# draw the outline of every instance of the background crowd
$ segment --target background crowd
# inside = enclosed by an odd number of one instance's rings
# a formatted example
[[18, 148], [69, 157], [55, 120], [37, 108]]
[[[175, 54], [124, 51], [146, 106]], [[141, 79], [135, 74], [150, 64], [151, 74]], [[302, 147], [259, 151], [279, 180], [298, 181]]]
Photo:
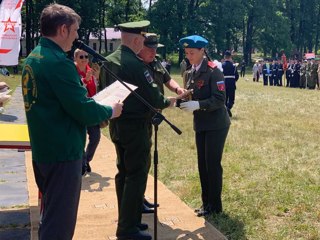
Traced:
[[320, 66], [319, 62], [320, 58], [310, 58], [302, 61], [297, 59], [289, 59], [288, 63], [281, 61], [277, 59], [271, 60], [272, 59], [263, 60], [259, 60], [255, 62], [252, 69], [254, 82], [258, 82], [261, 78], [264, 86], [284, 86], [294, 88], [319, 89], [320, 71]]

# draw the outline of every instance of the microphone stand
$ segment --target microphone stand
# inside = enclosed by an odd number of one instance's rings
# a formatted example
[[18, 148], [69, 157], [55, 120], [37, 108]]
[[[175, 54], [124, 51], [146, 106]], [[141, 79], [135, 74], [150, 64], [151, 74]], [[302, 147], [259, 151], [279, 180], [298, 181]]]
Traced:
[[154, 140], [154, 239], [157, 240], [157, 219], [158, 213], [157, 215], [158, 201], [158, 193], [157, 195], [158, 189], [157, 179], [158, 177], [158, 127], [161, 123], [163, 120], [163, 115], [158, 113], [155, 114], [152, 119], [152, 123], [154, 127], [154, 135], [155, 133]]
[[[158, 205], [157, 201], [158, 195], [157, 196], [158, 186], [157, 182], [158, 174], [158, 126], [164, 121], [179, 135], [181, 135], [181, 130], [174, 125], [169, 121], [149, 103], [142, 97], [128, 86], [123, 80], [109, 69], [103, 64], [102, 65], [103, 69], [115, 79], [121, 83], [124, 86], [138, 99], [146, 106], [155, 114], [152, 119], [152, 124], [154, 127], [154, 135], [155, 133], [154, 140], [154, 206], [155, 204], [154, 211], [154, 240], [157, 240], [157, 211]], [[101, 55], [97, 53], [92, 49], [81, 41], [77, 40], [75, 44], [77, 48], [81, 49], [92, 55], [99, 62], [103, 62], [107, 60]]]

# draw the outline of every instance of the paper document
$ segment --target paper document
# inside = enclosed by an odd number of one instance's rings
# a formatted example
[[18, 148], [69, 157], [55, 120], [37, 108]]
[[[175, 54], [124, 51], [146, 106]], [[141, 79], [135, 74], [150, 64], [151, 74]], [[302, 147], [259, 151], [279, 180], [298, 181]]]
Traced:
[[[92, 97], [98, 103], [102, 105], [106, 105], [110, 106], [112, 104], [116, 102], [123, 102], [131, 92], [124, 86], [118, 81], [116, 81]], [[138, 88], [134, 85], [127, 83], [126, 84], [133, 90], [137, 89]]]

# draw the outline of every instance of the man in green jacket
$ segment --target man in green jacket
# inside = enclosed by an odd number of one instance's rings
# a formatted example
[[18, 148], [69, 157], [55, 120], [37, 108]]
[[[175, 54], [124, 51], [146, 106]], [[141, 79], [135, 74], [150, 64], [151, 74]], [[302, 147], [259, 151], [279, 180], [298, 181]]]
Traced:
[[[115, 177], [119, 216], [118, 219], [118, 227], [116, 233], [118, 240], [134, 239], [145, 240], [151, 240], [151, 235], [142, 231], [148, 229], [147, 225], [141, 223], [143, 199], [150, 162], [151, 141], [150, 140], [150, 123], [153, 112], [135, 96], [131, 93], [124, 102], [124, 106], [122, 114], [119, 118], [111, 120], [109, 126], [111, 139], [115, 145], [117, 156], [117, 164], [118, 172]], [[123, 80], [138, 87], [135, 91], [156, 109], [163, 109], [174, 104], [176, 98], [166, 98], [161, 94], [150, 73], [142, 61], [136, 54], [142, 49], [145, 38], [144, 36], [149, 25], [149, 21], [134, 22], [121, 24], [117, 25], [121, 33], [121, 37], [122, 43], [116, 51], [107, 57], [107, 64], [110, 70]], [[114, 80], [107, 75], [106, 83], [109, 84]]]
[[33, 166], [36, 183], [42, 195], [43, 210], [39, 230], [39, 240], [71, 240], [73, 236], [76, 222], [81, 186], [81, 177], [82, 157], [86, 136], [86, 126], [96, 125], [107, 119], [118, 117], [122, 110], [122, 104], [116, 103], [111, 106], [103, 106], [98, 104], [92, 99], [86, 97], [87, 93], [85, 88], [80, 83], [80, 79], [73, 61], [67, 58], [66, 53], [71, 50], [73, 42], [78, 36], [77, 32], [81, 19], [79, 15], [68, 7], [57, 4], [52, 4], [43, 9], [40, 19], [40, 28], [42, 36], [38, 45], [26, 59], [22, 75], [22, 89], [32, 151]]

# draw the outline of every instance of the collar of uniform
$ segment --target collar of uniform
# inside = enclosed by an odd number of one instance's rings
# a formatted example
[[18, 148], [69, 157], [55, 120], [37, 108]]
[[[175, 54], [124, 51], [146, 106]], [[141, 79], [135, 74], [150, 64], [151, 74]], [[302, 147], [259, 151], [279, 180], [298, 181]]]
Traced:
[[132, 49], [124, 45], [120, 45], [119, 48], [120, 50], [125, 51], [135, 56], [138, 60], [143, 61], [140, 57], [136, 54], [135, 53]]
[[66, 54], [60, 46], [56, 43], [50, 39], [49, 39], [45, 37], [41, 37], [39, 41], [39, 43], [41, 46], [53, 48], [56, 50], [61, 52], [66, 55]]
[[201, 60], [203, 61], [199, 62], [201, 63], [196, 66], [194, 65], [193, 64], [192, 69], [195, 70], [197, 72], [200, 68], [202, 64], [204, 59]]
[[199, 64], [199, 68], [197, 72], [197, 73], [200, 72], [198, 73], [202, 72], [206, 72], [207, 70], [208, 63], [208, 59], [206, 57], [204, 58], [203, 59], [200, 65]]
[[162, 71], [164, 68], [159, 60], [155, 58], [152, 62], [148, 64], [151, 68], [158, 72], [162, 72]]

